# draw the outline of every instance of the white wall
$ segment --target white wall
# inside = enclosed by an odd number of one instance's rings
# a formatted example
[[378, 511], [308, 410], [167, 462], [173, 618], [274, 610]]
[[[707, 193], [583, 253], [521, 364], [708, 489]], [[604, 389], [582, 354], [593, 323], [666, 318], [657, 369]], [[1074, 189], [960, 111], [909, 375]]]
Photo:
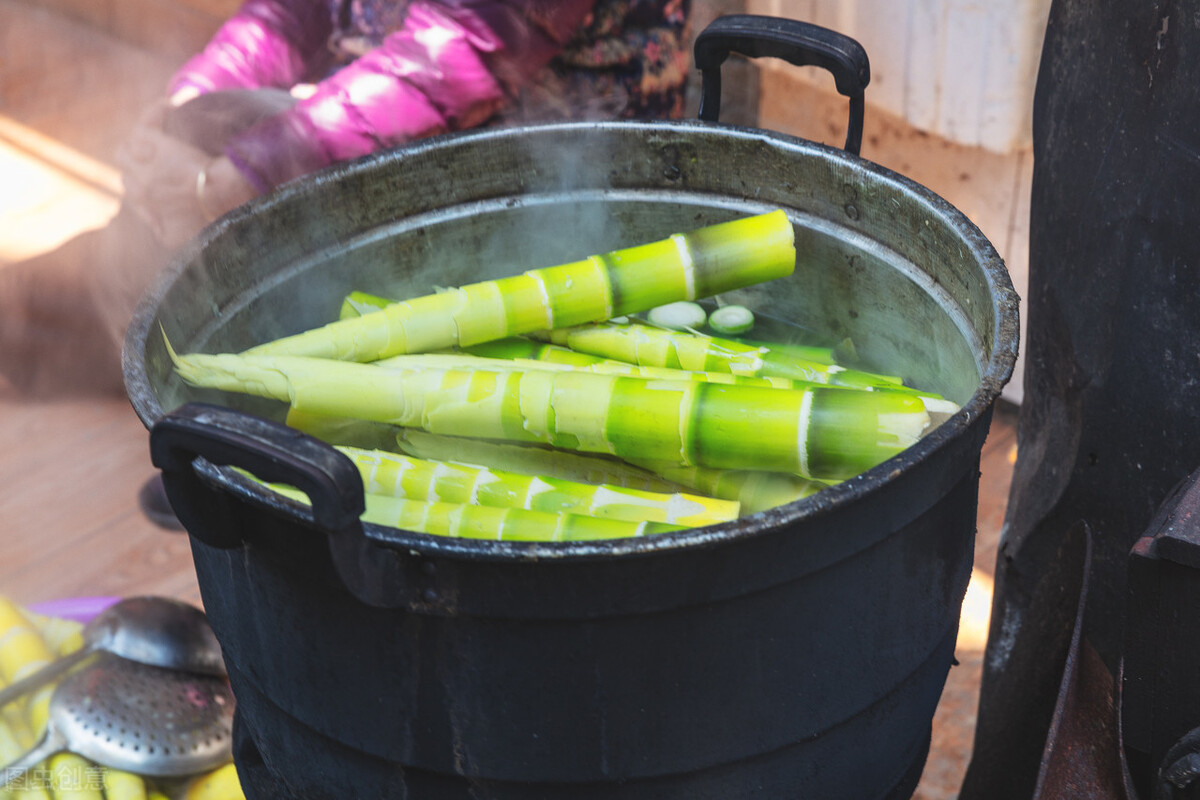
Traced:
[[901, 117], [915, 127], [957, 143], [1005, 153], [1030, 145], [1032, 96], [1050, 0], [810, 0], [746, 0], [746, 12], [799, 19], [828, 27], [854, 37], [864, 46], [871, 60], [872, 78], [866, 94], [871, 103]]

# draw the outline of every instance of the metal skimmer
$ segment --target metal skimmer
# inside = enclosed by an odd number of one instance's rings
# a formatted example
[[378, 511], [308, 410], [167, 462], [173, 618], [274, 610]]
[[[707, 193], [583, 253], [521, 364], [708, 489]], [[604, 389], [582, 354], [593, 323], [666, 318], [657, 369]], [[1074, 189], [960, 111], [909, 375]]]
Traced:
[[145, 664], [222, 677], [226, 674], [220, 647], [203, 612], [192, 605], [168, 598], [148, 596], [127, 598], [100, 612], [83, 630], [84, 645], [76, 651], [52, 662], [26, 677], [0, 690], [0, 707], [57, 677], [98, 652], [108, 652]]
[[0, 789], [12, 782], [50, 756], [67, 750], [104, 766], [148, 776], [167, 777], [197, 774], [232, 760], [231, 740], [234, 698], [226, 680], [149, 666], [104, 654], [95, 663], [65, 678], [51, 696], [47, 728], [38, 745], [0, 771]]

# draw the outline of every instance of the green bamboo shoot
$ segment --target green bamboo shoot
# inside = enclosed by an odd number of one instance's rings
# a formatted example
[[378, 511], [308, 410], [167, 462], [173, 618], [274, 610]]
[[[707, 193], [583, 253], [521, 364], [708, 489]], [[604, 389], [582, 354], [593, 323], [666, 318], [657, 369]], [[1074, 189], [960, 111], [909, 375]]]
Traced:
[[[572, 514], [443, 502], [429, 502], [368, 493], [365, 497], [364, 522], [440, 536], [503, 541], [552, 542], [597, 540], [639, 537], [687, 529], [677, 525], [650, 521], [637, 522]], [[309, 503], [307, 496], [292, 487], [275, 484], [268, 484], [274, 491], [303, 503]]]
[[353, 291], [344, 298], [339, 314], [339, 319], [345, 319], [358, 317], [381, 310], [396, 301], [376, 295], [360, 291]]
[[[572, 350], [566, 347], [523, 337], [508, 337], [461, 348], [472, 355], [494, 358], [525, 358], [583, 365], [614, 360]], [[812, 345], [771, 343], [742, 339], [738, 342], [758, 348], [768, 348], [773, 352], [801, 360], [824, 365], [842, 364], [845, 360], [837, 356], [838, 351], [853, 357], [854, 351], [852, 343], [848, 338], [835, 348]], [[344, 319], [378, 311], [396, 301], [359, 291], [353, 291], [344, 298], [339, 319]], [[612, 320], [612, 324], [625, 324]]]
[[638, 312], [672, 301], [696, 299], [788, 275], [795, 269], [794, 230], [784, 211], [779, 211], [710, 226], [653, 243], [617, 250], [573, 263], [528, 271], [520, 275], [467, 285], [389, 305], [378, 312], [339, 320], [319, 328], [254, 347], [246, 352], [256, 355], [305, 355], [353, 361], [371, 361], [397, 354], [437, 351], [455, 346], [466, 346], [546, 328], [572, 326]]
[[147, 800], [147, 791], [144, 779], [139, 775], [114, 769], [104, 768], [103, 773], [104, 800]]
[[784, 355], [801, 360], [826, 365], [844, 365], [853, 362], [851, 357], [856, 356], [851, 339], [846, 339], [836, 347], [828, 347], [795, 343], [766, 342], [743, 338], [736, 340], [743, 344], [758, 348], [766, 348], [780, 355]]
[[743, 516], [790, 503], [813, 495], [827, 487], [825, 483], [790, 474], [749, 470], [724, 470], [647, 461], [639, 462], [640, 466], [666, 479], [706, 495], [738, 502]]
[[501, 359], [523, 359], [534, 360], [585, 367], [596, 364], [609, 363], [624, 363], [600, 356], [575, 351], [566, 347], [522, 337], [510, 337], [469, 347], [462, 349], [468, 354], [486, 358]]
[[[770, 353], [764, 373], [795, 373], [799, 365], [799, 374], [834, 373], [829, 380], [794, 379], [767, 374], [751, 375], [729, 372], [682, 370], [715, 382], [737, 382], [752, 385], [770, 385], [794, 388], [796, 382], [815, 382], [859, 388], [869, 383], [874, 388], [902, 388], [909, 391], [900, 377], [854, 372], [837, 377], [846, 371], [837, 352], [854, 357], [853, 343], [847, 339], [835, 348], [810, 345], [773, 343], [739, 340], [733, 343], [756, 349], [761, 353]], [[529, 359], [557, 364], [567, 364], [615, 374], [667, 377], [662, 371], [674, 368], [641, 363], [635, 364], [525, 337], [508, 337], [461, 348], [466, 353], [488, 358], [515, 360]], [[392, 302], [386, 298], [355, 291], [343, 300], [341, 319], [382, 309]], [[958, 406], [931, 392], [919, 392], [931, 412], [944, 416], [957, 412]], [[640, 367], [637, 371], [618, 369], [619, 364]], [[558, 332], [555, 336], [568, 338], [573, 334]], [[734, 380], [726, 381], [719, 377], [725, 373]], [[628, 322], [619, 323], [614, 320], [607, 324], [625, 326]], [[597, 344], [598, 352], [603, 352], [606, 346]], [[721, 340], [709, 336], [710, 341], [719, 344]], [[536, 335], [551, 336], [544, 332], [535, 332]], [[863, 381], [863, 375], [871, 376]]]
[[368, 512], [376, 523], [437, 535], [510, 541], [538, 541], [543, 542], [588, 541], [639, 537], [683, 530], [681, 526], [657, 522], [633, 522], [625, 520], [598, 518], [566, 513], [554, 513], [484, 506], [443, 503], [429, 503], [390, 497], [368, 498]]
[[498, 469], [521, 474], [551, 476], [558, 479], [590, 484], [606, 484], [652, 492], [671, 494], [683, 490], [683, 486], [660, 477], [646, 470], [608, 456], [573, 452], [537, 445], [525, 445], [491, 441], [467, 437], [433, 434], [413, 428], [400, 428], [396, 438], [396, 445], [402, 452], [415, 457]]
[[769, 345], [756, 346], [738, 341], [686, 332], [669, 331], [638, 323], [620, 324], [610, 322], [539, 332], [533, 334], [574, 351], [637, 365], [674, 368], [697, 372], [727, 372], [736, 376], [791, 380], [800, 382], [860, 389], [901, 391], [921, 397], [929, 411], [942, 419], [958, 411], [959, 406], [938, 394], [905, 386], [901, 377], [849, 369], [837, 364], [826, 364], [802, 358], [796, 346], [773, 347]]
[[896, 376], [880, 375], [802, 359], [793, 352], [774, 352], [770, 346], [756, 346], [729, 339], [686, 332], [672, 331], [637, 323], [619, 324], [607, 322], [533, 333], [536, 337], [575, 351], [644, 366], [667, 367], [695, 371], [729, 372], [736, 375], [763, 377], [769, 376], [859, 388], [895, 388], [903, 385], [902, 379]]
[[[549, 365], [565, 365], [613, 375], [632, 375], [643, 378], [674, 378], [682, 380], [707, 380], [722, 384], [743, 384], [747, 386], [775, 386], [781, 389], [796, 389], [798, 384], [810, 385], [817, 382], [774, 377], [732, 373], [723, 369], [708, 369], [701, 371], [677, 367], [649, 365], [614, 359], [570, 349], [561, 344], [552, 344], [527, 338], [508, 338], [466, 349], [467, 353], [492, 359], [513, 361], [529, 367], [531, 361], [537, 361]], [[386, 365], [393, 359], [383, 359], [377, 365]], [[405, 356], [394, 356], [398, 360]], [[401, 362], [396, 360], [393, 366]]]
[[288, 426], [333, 445], [341, 445], [370, 450], [396, 451], [396, 435], [403, 429], [393, 425], [344, 417], [338, 417], [312, 413], [289, 407], [285, 421]]
[[[234, 763], [230, 763], [211, 771], [191, 778], [187, 783], [182, 795], [177, 795], [175, 800], [246, 800]], [[152, 794], [147, 800], [159, 800], [158, 796]]]
[[[499, 358], [525, 358], [583, 364], [611, 360], [522, 337], [509, 337], [462, 348], [466, 352], [484, 357]], [[848, 338], [836, 347], [785, 343], [753, 341], [741, 337], [740, 342], [759, 348], [768, 348], [777, 353], [824, 365], [843, 364], [855, 355], [852, 341]], [[344, 298], [339, 319], [356, 317], [382, 309], [395, 301], [379, 296], [355, 290]]]
[[495, 359], [459, 353], [418, 354], [394, 356], [371, 363], [378, 368], [395, 370], [444, 369], [501, 371], [505, 372], [539, 370], [559, 372], [587, 372], [649, 379], [706, 381], [717, 383], [782, 388], [805, 388], [822, 385], [781, 378], [760, 378], [717, 372], [695, 372], [665, 367], [648, 367], [581, 354], [583, 359], [593, 359], [587, 362], [573, 363], [571, 356], [561, 357], [551, 350], [567, 354], [573, 351], [549, 345], [543, 354], [548, 360], [539, 360], [519, 358]]
[[663, 522], [686, 527], [697, 527], [736, 519], [740, 510], [737, 502], [681, 493], [665, 494], [636, 490], [610, 485], [593, 485], [542, 475], [526, 475], [495, 469], [419, 459], [381, 451], [342, 447], [341, 451], [353, 461], [363, 476], [365, 492], [422, 501], [480, 505], [627, 520]]
[[[387, 369], [443, 369], [509, 371], [545, 370], [556, 371], [583, 371], [648, 379], [705, 381], [714, 383], [802, 390], [815, 387], [836, 388], [848, 391], [863, 391], [855, 387], [768, 376], [759, 377], [721, 372], [698, 372], [665, 367], [644, 366], [582, 354], [554, 345], [546, 345], [539, 351], [546, 361], [519, 358], [501, 359], [483, 358], [465, 354], [452, 353], [401, 355], [373, 362], [375, 366]], [[940, 397], [898, 386], [888, 386], [866, 389], [878, 392], [898, 391], [919, 397], [926, 409], [939, 423], [958, 410], [958, 406]]]
[[147, 800], [147, 791], [145, 782], [140, 775], [113, 769], [105, 768], [103, 774], [104, 800]]
[[[28, 773], [9, 785], [0, 789], [0, 800], [53, 800], [46, 785], [47, 781], [43, 779], [34, 780]], [[0, 759], [4, 764], [14, 762], [31, 747], [31, 735], [27, 740], [12, 730], [13, 725], [7, 716], [0, 718]], [[19, 726], [27, 730], [28, 725], [22, 720]], [[3, 783], [4, 775], [0, 772], [0, 783]], [[4, 685], [0, 680], [0, 688]]]
[[431, 432], [523, 442], [539, 442], [569, 449], [721, 469], [750, 469], [794, 473], [817, 479], [845, 479], [873, 466], [915, 443], [930, 421], [920, 398], [897, 392], [860, 392], [821, 387], [801, 391], [687, 381], [649, 380], [584, 372], [525, 371], [388, 370], [369, 365], [293, 356], [191, 355], [175, 356], [177, 373], [189, 384], [284, 400], [301, 411], [416, 427]]
[[55, 800], [104, 800], [102, 777], [102, 768], [74, 753], [62, 752], [51, 757], [47, 763], [48, 767], [46, 776], [52, 789]]

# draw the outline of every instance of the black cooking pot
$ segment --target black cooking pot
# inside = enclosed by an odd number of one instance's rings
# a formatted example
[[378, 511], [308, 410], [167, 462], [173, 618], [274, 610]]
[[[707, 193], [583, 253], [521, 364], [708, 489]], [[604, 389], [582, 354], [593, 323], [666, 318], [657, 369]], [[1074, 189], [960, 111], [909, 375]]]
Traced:
[[[575, 798], [903, 797], [912, 792], [925, 760], [932, 716], [953, 656], [959, 610], [971, 568], [979, 457], [994, 403], [1012, 370], [1017, 344], [1017, 300], [997, 252], [973, 224], [926, 188], [846, 152], [783, 135], [698, 121], [557, 124], [447, 136], [366, 158], [292, 183], [220, 220], [201, 235], [147, 294], [129, 330], [124, 365], [129, 397], [151, 434], [152, 453], [177, 513], [189, 531], [204, 604], [222, 645], [238, 702], [238, 766], [250, 797]], [[363, 492], [356, 470], [336, 450], [279, 425], [284, 410], [272, 403], [188, 388], [173, 376], [162, 333], [181, 351], [231, 351], [332, 320], [351, 289], [400, 297], [552, 264], [780, 206], [794, 222], [799, 258], [795, 276], [727, 295], [761, 313], [851, 339], [865, 363], [957, 400], [963, 409], [912, 448], [861, 475], [804, 500], [719, 526], [635, 540], [541, 544], [458, 540], [359, 523]], [[697, 62], [709, 77], [707, 115], [714, 115], [711, 80], [730, 49], [828, 66], [851, 101], [850, 145], [860, 133], [867, 58], [853, 41], [801, 23], [736, 16], [719, 20], [697, 41]], [[304, 487], [313, 509], [264, 493], [225, 464]]]

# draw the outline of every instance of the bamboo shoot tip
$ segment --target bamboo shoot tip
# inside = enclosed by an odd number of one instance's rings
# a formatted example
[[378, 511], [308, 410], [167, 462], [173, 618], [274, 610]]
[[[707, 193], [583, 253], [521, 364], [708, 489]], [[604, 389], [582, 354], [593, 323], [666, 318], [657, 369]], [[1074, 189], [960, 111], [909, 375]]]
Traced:
[[166, 349], [171, 360], [174, 366], [178, 368], [181, 363], [181, 358], [177, 353], [170, 342], [164, 327], [160, 324], [160, 328]]

